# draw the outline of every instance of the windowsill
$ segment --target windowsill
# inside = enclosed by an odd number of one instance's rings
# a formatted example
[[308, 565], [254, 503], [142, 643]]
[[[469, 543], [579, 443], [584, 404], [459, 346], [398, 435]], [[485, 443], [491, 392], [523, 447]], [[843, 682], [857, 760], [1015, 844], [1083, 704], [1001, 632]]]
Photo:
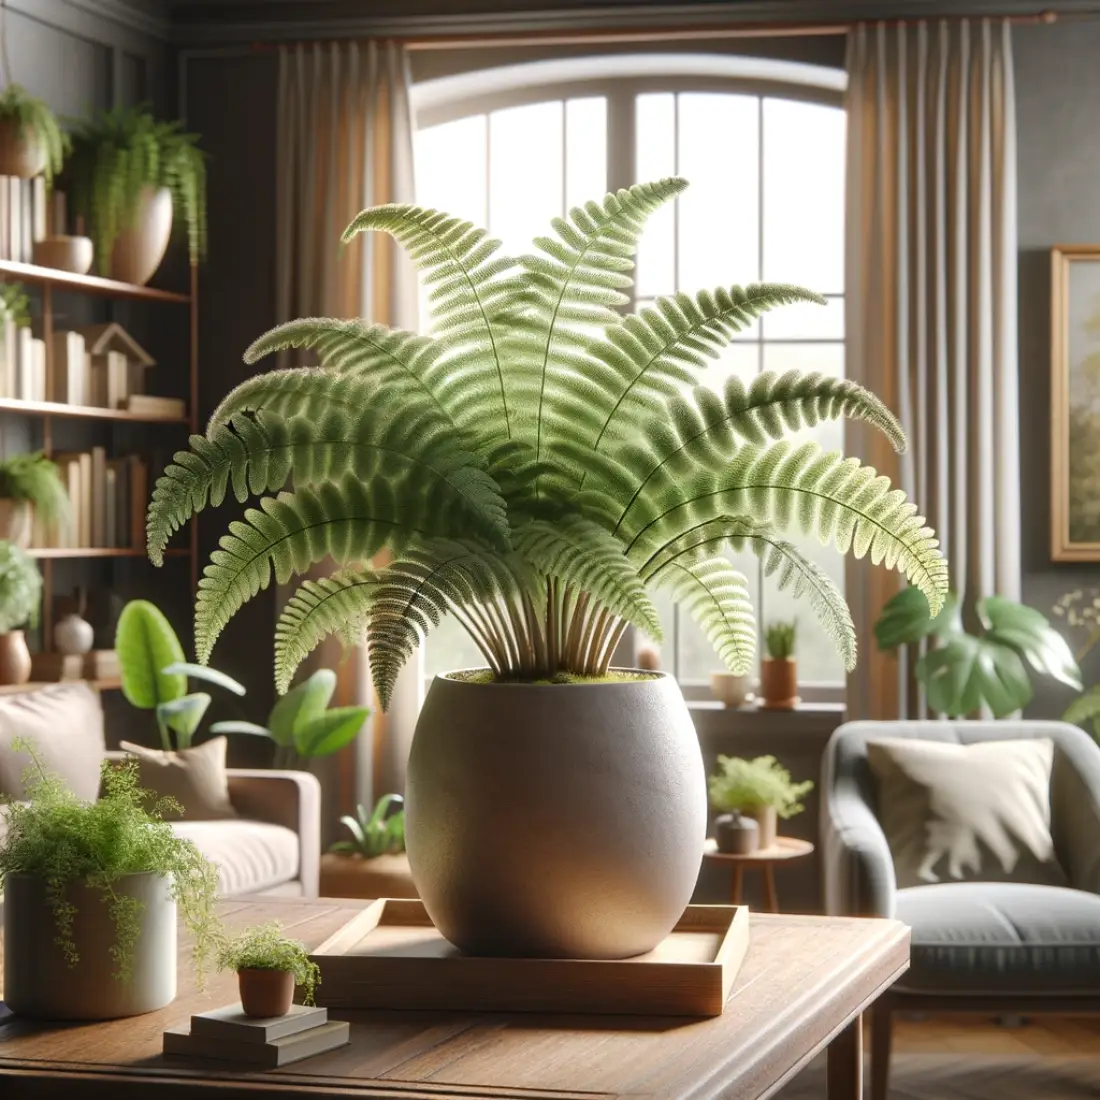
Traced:
[[737, 745], [729, 743], [744, 738], [753, 741], [760, 739], [760, 751], [770, 751], [771, 741], [778, 748], [780, 744], [791, 747], [799, 741], [820, 749], [835, 729], [845, 721], [846, 705], [835, 702], [807, 702], [791, 710], [770, 709], [753, 706], [730, 708], [715, 700], [687, 700], [688, 709], [701, 741], [712, 746], [712, 751], [734, 751]]

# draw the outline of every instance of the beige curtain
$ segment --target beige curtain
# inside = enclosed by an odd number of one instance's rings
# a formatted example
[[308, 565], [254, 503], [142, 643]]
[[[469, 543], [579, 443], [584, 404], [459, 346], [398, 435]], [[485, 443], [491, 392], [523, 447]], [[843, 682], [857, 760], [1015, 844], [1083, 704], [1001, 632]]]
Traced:
[[[847, 448], [910, 492], [940, 537], [950, 565], [952, 584], [968, 605], [990, 593], [1020, 598], [1019, 456], [1018, 452], [1015, 114], [1010, 29], [1004, 20], [955, 20], [897, 25], [860, 25], [850, 34], [847, 58], [848, 163], [846, 225], [847, 374], [877, 392], [900, 416], [910, 438], [910, 453], [896, 457], [885, 441], [858, 425], [849, 428]], [[848, 684], [849, 717], [886, 718], [921, 714], [924, 704], [912, 685], [911, 670], [875, 651], [872, 627], [884, 603], [897, 588], [897, 576], [860, 562], [850, 565], [848, 591], [862, 648], [860, 663]]]
[[[280, 321], [306, 316], [363, 317], [374, 322], [415, 330], [417, 290], [413, 267], [390, 238], [375, 234], [361, 236], [345, 247], [339, 240], [344, 229], [363, 208], [382, 203], [415, 201], [408, 60], [403, 47], [387, 42], [315, 44], [281, 48], [279, 62], [277, 177], [277, 316]], [[340, 644], [334, 638], [315, 653], [312, 667], [336, 667], [339, 673], [339, 704], [368, 703], [376, 708], [368, 730], [335, 766], [320, 769], [326, 788], [327, 817], [386, 790], [402, 790], [408, 747], [420, 702], [421, 669], [418, 661], [411, 661], [397, 687], [389, 712], [381, 716], [371, 691], [364, 652], [355, 652], [341, 663]]]

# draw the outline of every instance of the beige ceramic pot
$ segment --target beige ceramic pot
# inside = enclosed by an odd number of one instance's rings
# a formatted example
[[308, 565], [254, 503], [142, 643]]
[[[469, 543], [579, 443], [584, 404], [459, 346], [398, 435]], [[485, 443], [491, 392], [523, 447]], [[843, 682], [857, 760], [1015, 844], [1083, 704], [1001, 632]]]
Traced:
[[32, 662], [24, 631], [20, 630], [13, 630], [0, 635], [0, 685], [19, 685], [29, 681], [32, 669]]
[[747, 812], [758, 825], [758, 847], [762, 849], [770, 848], [775, 845], [777, 836], [777, 813], [774, 807], [763, 807]]
[[0, 538], [10, 542], [20, 548], [26, 548], [30, 544], [33, 527], [33, 509], [29, 501], [9, 498], [0, 498]]
[[113, 279], [141, 286], [150, 280], [162, 262], [170, 239], [173, 221], [173, 207], [171, 193], [165, 188], [144, 187], [131, 225], [119, 233], [112, 250], [109, 275]]
[[29, 179], [39, 175], [45, 170], [47, 161], [47, 152], [45, 144], [39, 140], [34, 130], [28, 127], [21, 132], [14, 120], [6, 119], [0, 122], [0, 175], [12, 176], [24, 179]]
[[431, 920], [452, 943], [471, 954], [608, 959], [630, 957], [651, 950], [668, 934], [688, 904], [698, 876], [706, 836], [707, 806], [705, 775], [698, 739], [677, 683], [666, 674], [616, 683], [564, 685], [480, 684], [437, 676], [428, 692], [411, 747], [405, 790], [406, 847], [414, 880]]
[[760, 681], [763, 706], [778, 709], [792, 709], [797, 706], [797, 664], [793, 658], [765, 658], [762, 663]]
[[80, 275], [86, 274], [91, 268], [93, 259], [93, 241], [85, 236], [52, 236], [36, 242], [33, 247], [33, 261], [37, 265]]
[[726, 706], [736, 708], [741, 706], [751, 698], [751, 678], [745, 675], [738, 675], [723, 671], [710, 673], [711, 690], [713, 695]]
[[293, 972], [268, 969], [247, 968], [238, 971], [238, 982], [242, 1009], [245, 1015], [256, 1018], [272, 1018], [285, 1015], [290, 1011], [295, 985]]
[[116, 944], [116, 928], [102, 894], [79, 883], [68, 887], [67, 898], [75, 907], [72, 935], [79, 961], [70, 968], [57, 942], [56, 922], [41, 878], [16, 874], [6, 880], [4, 907], [4, 1001], [16, 1014], [39, 1019], [68, 1020], [95, 1020], [132, 1016], [160, 1009], [175, 999], [177, 970], [177, 913], [167, 877], [150, 874], [127, 875], [114, 884], [115, 892], [133, 897], [141, 903], [140, 933], [134, 947], [132, 975], [128, 981], [116, 980], [111, 948]]

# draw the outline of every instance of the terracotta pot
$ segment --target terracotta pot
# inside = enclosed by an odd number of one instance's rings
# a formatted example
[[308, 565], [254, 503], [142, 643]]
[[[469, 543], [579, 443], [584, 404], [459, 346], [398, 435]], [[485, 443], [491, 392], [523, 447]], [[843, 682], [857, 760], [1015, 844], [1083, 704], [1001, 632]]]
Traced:
[[82, 275], [87, 273], [91, 268], [93, 260], [93, 242], [87, 236], [51, 236], [35, 243], [33, 247], [33, 262], [37, 265]]
[[715, 819], [714, 830], [718, 851], [727, 854], [747, 855], [756, 851], [759, 845], [759, 828], [756, 820], [734, 813], [721, 815]]
[[326, 853], [321, 859], [320, 896], [369, 899], [384, 898], [418, 898], [407, 856], [403, 853], [392, 853], [368, 859], [354, 854]]
[[31, 675], [32, 663], [24, 632], [20, 630], [14, 630], [0, 635], [0, 684], [9, 685], [16, 685], [28, 682]]
[[176, 994], [177, 960], [177, 913], [167, 877], [147, 873], [125, 876], [113, 884], [114, 892], [140, 902], [140, 932], [133, 951], [132, 976], [125, 982], [115, 978], [116, 963], [110, 952], [117, 941], [115, 925], [103, 894], [80, 883], [69, 885], [65, 897], [75, 908], [71, 933], [79, 961], [70, 968], [58, 945], [55, 920], [42, 878], [17, 874], [6, 879], [4, 909], [4, 1001], [16, 1014], [40, 1019], [95, 1020], [130, 1016], [154, 1011], [172, 1002]]
[[701, 863], [707, 828], [706, 780], [698, 739], [677, 683], [665, 673], [616, 683], [560, 685], [478, 684], [441, 676], [430, 687], [412, 743], [406, 781], [406, 846], [413, 877], [431, 920], [452, 943], [470, 954], [607, 959], [631, 957], [652, 949], [669, 933], [691, 898]]
[[47, 161], [47, 151], [45, 145], [38, 138], [33, 128], [26, 127], [21, 134], [15, 120], [5, 119], [0, 122], [0, 175], [12, 176], [24, 179], [29, 179], [39, 175], [45, 170]]
[[774, 807], [763, 807], [751, 811], [751, 817], [758, 825], [758, 844], [761, 849], [769, 848], [775, 846], [777, 835], [777, 814]]
[[290, 1009], [296, 982], [292, 972], [267, 969], [248, 969], [238, 970], [238, 980], [241, 1003], [244, 1015], [260, 1018], [272, 1018], [286, 1015]]
[[792, 658], [765, 658], [762, 663], [761, 674], [761, 684], [762, 706], [781, 709], [792, 709], [797, 706], [797, 690], [796, 661]]
[[173, 207], [171, 193], [165, 188], [155, 189], [146, 186], [142, 191], [132, 222], [119, 233], [112, 250], [109, 273], [111, 278], [135, 285], [145, 285], [157, 270], [166, 252], [173, 224]]
[[5, 539], [20, 548], [26, 548], [30, 544], [33, 527], [33, 509], [29, 501], [6, 498], [0, 498], [0, 539]]

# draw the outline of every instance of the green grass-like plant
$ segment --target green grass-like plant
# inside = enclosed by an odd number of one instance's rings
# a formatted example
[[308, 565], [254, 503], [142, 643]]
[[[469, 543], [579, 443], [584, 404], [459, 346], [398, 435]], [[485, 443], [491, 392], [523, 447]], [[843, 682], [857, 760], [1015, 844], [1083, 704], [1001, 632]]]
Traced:
[[0, 94], [0, 122], [9, 122], [15, 125], [19, 138], [32, 140], [38, 143], [45, 153], [45, 165], [42, 173], [49, 188], [52, 184], [55, 176], [60, 173], [64, 159], [69, 147], [69, 137], [61, 129], [56, 116], [44, 101], [31, 95], [19, 84], [9, 84]]
[[751, 812], [768, 807], [774, 808], [779, 817], [786, 819], [805, 810], [800, 800], [815, 787], [813, 781], [793, 782], [789, 771], [770, 755], [749, 759], [718, 755], [718, 771], [708, 778], [708, 787], [711, 802], [715, 809], [726, 812]]
[[792, 621], [776, 621], [768, 625], [765, 630], [765, 646], [767, 654], [771, 659], [786, 660], [793, 658], [796, 644], [797, 630], [796, 623]]
[[124, 876], [147, 872], [167, 877], [181, 914], [194, 939], [193, 962], [201, 985], [213, 949], [219, 941], [220, 927], [215, 910], [217, 872], [190, 841], [177, 837], [163, 816], [181, 811], [173, 799], [154, 800], [155, 796], [139, 787], [137, 763], [102, 764], [102, 795], [92, 803], [79, 800], [58, 777], [46, 772], [32, 744], [17, 737], [12, 747], [32, 758], [24, 777], [25, 801], [7, 801], [3, 811], [8, 833], [0, 843], [0, 891], [9, 875], [31, 875], [44, 880], [55, 923], [57, 942], [71, 968], [80, 962], [72, 936], [75, 909], [67, 895], [68, 885], [81, 882], [102, 894], [117, 932], [111, 951], [117, 980], [126, 981], [131, 976], [134, 950], [140, 931], [141, 902], [115, 891], [115, 884]]
[[26, 327], [31, 326], [30, 297], [21, 283], [0, 283], [0, 314], [4, 315], [9, 318], [15, 327]]
[[248, 969], [272, 970], [293, 973], [296, 983], [304, 991], [303, 1004], [314, 1005], [316, 987], [321, 981], [320, 968], [309, 959], [303, 944], [284, 936], [280, 922], [276, 920], [248, 928], [238, 936], [222, 944], [218, 952], [217, 963], [219, 969], [237, 971]]
[[60, 523], [68, 520], [70, 513], [69, 498], [60, 477], [58, 467], [41, 450], [16, 455], [0, 460], [0, 498], [28, 502], [42, 519], [51, 523]]
[[[247, 363], [289, 346], [313, 349], [322, 365], [256, 375], [232, 391], [157, 482], [148, 518], [148, 550], [158, 565], [171, 535], [205, 506], [270, 493], [223, 537], [200, 581], [195, 620], [198, 659], [205, 663], [219, 634], [241, 605], [275, 579], [281, 584], [332, 556], [339, 570], [326, 580], [306, 580], [284, 609], [276, 629], [276, 683], [283, 692], [301, 661], [329, 633], [355, 645], [365, 636], [375, 685], [385, 706], [403, 663], [446, 612], [473, 637], [494, 675], [529, 681], [604, 674], [627, 623], [661, 637], [651, 590], [666, 590], [696, 618], [730, 671], [744, 674], [754, 665], [756, 629], [745, 580], [726, 553], [751, 549], [781, 587], [806, 598], [852, 668], [857, 645], [848, 607], [827, 574], [782, 534], [799, 527], [842, 550], [904, 572], [938, 610], [947, 586], [947, 570], [933, 533], [902, 493], [855, 459], [782, 439], [787, 432], [833, 417], [864, 419], [904, 449], [904, 433], [883, 402], [853, 382], [814, 373], [763, 374], [747, 385], [732, 377], [720, 391], [695, 384], [708, 361], [762, 312], [790, 303], [825, 301], [812, 291], [781, 284], [726, 287], [664, 298], [634, 315], [621, 316], [637, 241], [649, 214], [684, 190], [687, 181], [671, 178], [635, 186], [574, 209], [518, 261], [500, 254], [500, 243], [460, 218], [412, 205], [387, 205], [362, 212], [345, 231], [345, 241], [370, 230], [389, 233], [406, 247], [430, 288], [435, 330], [429, 337], [356, 320], [309, 318], [278, 326], [246, 350]], [[362, 567], [385, 547], [393, 561], [378, 570]]]
[[9, 542], [0, 540], [0, 635], [29, 624], [32, 628], [37, 626], [42, 592], [42, 580], [35, 563], [26, 552]]
[[356, 816], [345, 815], [340, 818], [351, 834], [353, 839], [335, 842], [330, 849], [333, 853], [358, 855], [368, 859], [405, 850], [405, 821], [402, 796], [395, 794], [386, 794], [379, 799], [373, 810], [361, 804], [357, 806]]
[[193, 263], [205, 256], [207, 231], [206, 156], [198, 147], [199, 135], [184, 132], [180, 121], [159, 121], [147, 104], [117, 108], [72, 123], [72, 152], [65, 165], [71, 209], [85, 220], [86, 230], [93, 239], [97, 268], [101, 274], [107, 274], [115, 241], [120, 232], [133, 224], [143, 187], [166, 188], [171, 192], [175, 219], [186, 227], [189, 255]]

